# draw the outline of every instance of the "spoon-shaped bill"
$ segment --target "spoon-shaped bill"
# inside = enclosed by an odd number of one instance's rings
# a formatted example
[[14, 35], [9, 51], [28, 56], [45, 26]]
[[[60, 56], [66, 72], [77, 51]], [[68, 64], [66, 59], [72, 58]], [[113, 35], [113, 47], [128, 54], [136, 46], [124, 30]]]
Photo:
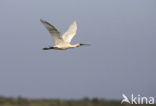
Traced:
[[80, 42], [80, 46], [90, 46], [90, 44], [81, 44]]

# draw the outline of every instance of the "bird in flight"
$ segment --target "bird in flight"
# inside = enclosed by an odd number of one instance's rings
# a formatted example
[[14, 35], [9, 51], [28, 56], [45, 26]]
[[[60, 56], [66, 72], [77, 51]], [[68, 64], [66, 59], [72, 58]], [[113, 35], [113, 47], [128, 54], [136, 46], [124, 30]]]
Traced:
[[47, 48], [43, 48], [43, 50], [55, 49], [60, 50], [66, 50], [64, 49], [79, 47], [85, 45], [90, 45], [88, 44], [80, 44], [80, 43], [72, 45], [71, 43], [70, 45], [70, 43], [72, 39], [76, 34], [77, 30], [77, 25], [75, 20], [72, 24], [71, 24], [66, 32], [61, 36], [61, 35], [58, 29], [57, 29], [52, 25], [46, 21], [42, 19], [40, 19], [40, 20], [47, 29], [51, 35], [54, 41], [55, 45], [52, 47]]

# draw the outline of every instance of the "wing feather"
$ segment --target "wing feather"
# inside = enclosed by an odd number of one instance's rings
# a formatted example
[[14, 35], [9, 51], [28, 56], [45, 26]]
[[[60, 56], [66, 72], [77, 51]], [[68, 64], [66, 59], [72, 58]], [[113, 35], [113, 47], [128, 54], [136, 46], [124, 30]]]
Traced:
[[57, 45], [63, 41], [63, 40], [59, 31], [52, 25], [46, 21], [42, 19], [40, 19], [40, 20], [47, 29], [51, 35], [54, 41], [55, 45]]
[[75, 20], [69, 27], [67, 31], [62, 35], [63, 40], [70, 43], [72, 39], [76, 34], [77, 30], [77, 25]]

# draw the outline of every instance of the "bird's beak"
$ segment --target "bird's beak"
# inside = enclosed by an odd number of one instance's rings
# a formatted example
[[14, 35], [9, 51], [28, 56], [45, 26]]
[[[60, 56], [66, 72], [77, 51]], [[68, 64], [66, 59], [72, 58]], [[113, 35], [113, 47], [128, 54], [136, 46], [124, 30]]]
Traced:
[[80, 46], [90, 46], [90, 44], [80, 44]]

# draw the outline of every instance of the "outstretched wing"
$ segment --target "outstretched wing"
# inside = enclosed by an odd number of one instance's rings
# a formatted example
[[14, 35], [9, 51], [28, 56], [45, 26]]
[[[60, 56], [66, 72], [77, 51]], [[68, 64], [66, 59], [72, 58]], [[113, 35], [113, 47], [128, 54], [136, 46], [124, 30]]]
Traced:
[[75, 35], [77, 31], [77, 25], [75, 20], [69, 27], [67, 31], [62, 35], [63, 40], [70, 43], [72, 39]]
[[59, 31], [52, 25], [46, 21], [42, 19], [40, 19], [40, 20], [43, 24], [48, 30], [52, 37], [54, 41], [55, 45], [57, 45], [64, 40], [62, 39]]

